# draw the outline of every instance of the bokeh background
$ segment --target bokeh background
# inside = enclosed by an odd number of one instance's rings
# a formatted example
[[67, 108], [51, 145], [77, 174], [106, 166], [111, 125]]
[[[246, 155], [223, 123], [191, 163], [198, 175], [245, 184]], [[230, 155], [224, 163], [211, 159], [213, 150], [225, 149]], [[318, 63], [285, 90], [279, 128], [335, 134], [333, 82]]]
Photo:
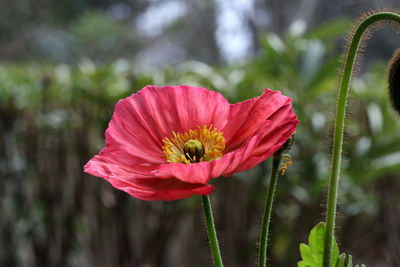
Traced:
[[[155, 267], [172, 266], [212, 266], [199, 197], [170, 202], [137, 200], [111, 187], [106, 181], [83, 173], [83, 165], [104, 146], [104, 133], [116, 102], [148, 85], [185, 84], [204, 87], [220, 92], [233, 103], [259, 95], [265, 87], [281, 91], [294, 99], [294, 109], [300, 121], [291, 154], [294, 164], [279, 181], [272, 219], [269, 255], [270, 266], [279, 267], [295, 266], [300, 259], [298, 244], [306, 241], [312, 227], [324, 219], [327, 183], [339, 60], [347, 31], [356, 17], [371, 8], [400, 8], [398, 0], [304, 0], [300, 1], [264, 0], [117, 0], [0, 0], [0, 266], [89, 266]], [[400, 266], [400, 119], [389, 107], [386, 96], [386, 65], [392, 54], [399, 46], [400, 38], [392, 29], [381, 29], [372, 35], [352, 83], [346, 127], [343, 166], [340, 185], [337, 236], [341, 252], [352, 254], [356, 263], [364, 263], [371, 267], [387, 267]], [[211, 196], [219, 239], [226, 266], [255, 266], [258, 236], [271, 162], [267, 161], [248, 171], [212, 181], [217, 187]]]

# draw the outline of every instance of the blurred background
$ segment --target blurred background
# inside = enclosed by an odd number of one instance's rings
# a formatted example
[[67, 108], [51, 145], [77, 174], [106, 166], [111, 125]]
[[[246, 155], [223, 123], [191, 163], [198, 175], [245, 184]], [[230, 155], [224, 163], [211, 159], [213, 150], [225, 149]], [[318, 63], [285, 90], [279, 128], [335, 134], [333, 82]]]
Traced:
[[[0, 266], [120, 266], [124, 267], [205, 266], [212, 265], [199, 197], [170, 202], [137, 200], [114, 188], [104, 180], [83, 173], [83, 165], [104, 146], [104, 133], [117, 101], [134, 93], [146, 85], [185, 84], [204, 87], [220, 92], [233, 103], [260, 95], [265, 87], [281, 91], [294, 99], [293, 105], [300, 121], [291, 154], [294, 163], [279, 180], [271, 227], [269, 258], [270, 266], [279, 267], [295, 266], [300, 259], [298, 244], [306, 241], [311, 228], [324, 218], [338, 69], [346, 34], [355, 18], [368, 9], [387, 8], [400, 8], [398, 0], [304, 0], [300, 1], [262, 0], [57, 0], [0, 0]], [[392, 29], [381, 29], [373, 34], [353, 81], [349, 100], [342, 173], [340, 186], [337, 237], [341, 252], [352, 254], [356, 263], [364, 263], [370, 267], [400, 266], [400, 122], [387, 103], [385, 74], [388, 61], [400, 42], [400, 36]], [[219, 239], [226, 266], [256, 266], [257, 242], [271, 162], [267, 161], [246, 172], [215, 180], [216, 189], [211, 196]]]

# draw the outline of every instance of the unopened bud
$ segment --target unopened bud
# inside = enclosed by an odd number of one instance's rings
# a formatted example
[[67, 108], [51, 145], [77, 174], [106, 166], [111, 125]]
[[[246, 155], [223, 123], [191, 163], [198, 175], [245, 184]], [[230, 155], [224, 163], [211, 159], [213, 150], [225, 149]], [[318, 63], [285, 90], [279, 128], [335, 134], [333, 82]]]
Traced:
[[400, 49], [398, 49], [394, 54], [390, 62], [389, 71], [388, 70], [389, 94], [391, 104], [394, 110], [400, 115]]

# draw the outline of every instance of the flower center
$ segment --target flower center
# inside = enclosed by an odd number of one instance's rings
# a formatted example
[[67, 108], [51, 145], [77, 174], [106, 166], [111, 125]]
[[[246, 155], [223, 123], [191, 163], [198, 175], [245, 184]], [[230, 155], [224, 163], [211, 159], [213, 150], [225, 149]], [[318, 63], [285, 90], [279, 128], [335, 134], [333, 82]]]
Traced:
[[184, 154], [186, 158], [187, 159], [191, 161], [191, 163], [198, 162], [200, 162], [200, 159], [204, 156], [205, 152], [203, 144], [200, 141], [191, 139], [184, 144]]
[[201, 127], [199, 126], [194, 130], [190, 130], [186, 132], [182, 133], [172, 131], [172, 137], [165, 137], [162, 141], [164, 145], [162, 148], [166, 159], [168, 163], [183, 163], [187, 164], [213, 160], [221, 157], [225, 148], [225, 140], [221, 131], [219, 131], [211, 125], [208, 127], [205, 125]]

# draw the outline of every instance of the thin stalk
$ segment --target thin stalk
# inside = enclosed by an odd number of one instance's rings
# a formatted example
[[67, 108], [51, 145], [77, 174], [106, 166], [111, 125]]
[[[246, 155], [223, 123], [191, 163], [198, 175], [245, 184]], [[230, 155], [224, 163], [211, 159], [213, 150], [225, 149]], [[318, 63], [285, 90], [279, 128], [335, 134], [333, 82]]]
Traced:
[[202, 200], [205, 218], [206, 224], [209, 240], [213, 260], [214, 264], [215, 267], [223, 267], [223, 264], [222, 259], [220, 253], [218, 242], [216, 234], [212, 212], [212, 210], [209, 196], [201, 196]]
[[335, 224], [335, 219], [337, 199], [337, 193], [341, 160], [343, 137], [344, 122], [347, 98], [352, 73], [357, 52], [362, 36], [367, 28], [374, 23], [383, 20], [388, 20], [400, 23], [400, 15], [392, 12], [379, 12], [369, 16], [360, 23], [353, 36], [350, 45], [346, 59], [338, 98], [335, 125], [333, 152], [333, 156], [329, 183], [326, 218], [326, 228], [324, 248], [323, 267], [332, 267], [332, 256], [333, 240]]
[[267, 251], [269, 227], [275, 190], [277, 182], [278, 176], [279, 167], [282, 157], [281, 153], [273, 155], [273, 162], [271, 174], [269, 187], [267, 193], [265, 206], [261, 229], [260, 244], [259, 248], [258, 267], [265, 267], [267, 259]]

